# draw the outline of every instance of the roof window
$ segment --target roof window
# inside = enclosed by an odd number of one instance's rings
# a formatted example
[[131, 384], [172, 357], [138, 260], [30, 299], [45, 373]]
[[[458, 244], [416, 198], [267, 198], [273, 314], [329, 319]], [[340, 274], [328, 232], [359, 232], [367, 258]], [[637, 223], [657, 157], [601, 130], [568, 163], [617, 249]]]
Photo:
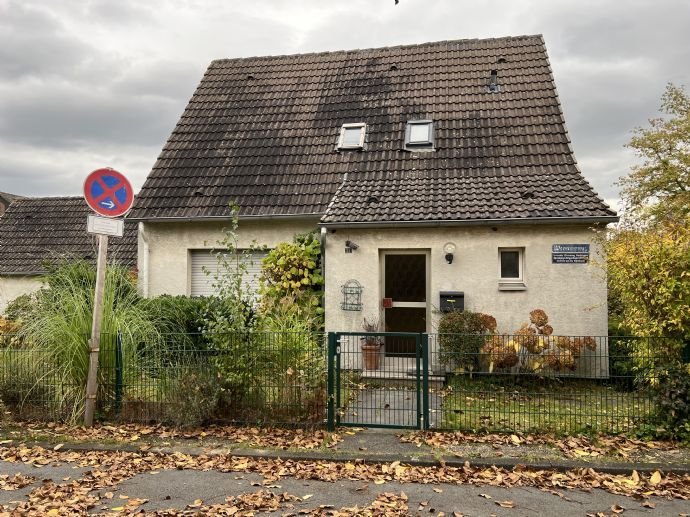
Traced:
[[366, 123], [347, 123], [342, 126], [337, 148], [340, 150], [343, 149], [363, 149], [365, 141], [366, 127]]
[[497, 92], [499, 91], [499, 87], [497, 79], [498, 74], [498, 70], [492, 70], [490, 74], [488, 89], [489, 92]]
[[413, 121], [408, 121], [406, 130], [405, 143], [405, 148], [409, 150], [428, 149], [433, 149], [434, 145], [434, 129], [432, 120], [415, 120]]

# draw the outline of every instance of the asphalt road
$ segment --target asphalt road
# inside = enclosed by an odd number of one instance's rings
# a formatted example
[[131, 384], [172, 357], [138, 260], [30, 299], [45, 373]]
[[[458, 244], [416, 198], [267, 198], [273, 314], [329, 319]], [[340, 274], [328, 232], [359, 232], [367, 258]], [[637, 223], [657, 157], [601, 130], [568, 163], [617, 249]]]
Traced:
[[[398, 494], [404, 492], [408, 499], [409, 513], [437, 515], [440, 511], [451, 515], [455, 512], [471, 516], [501, 515], [512, 516], [534, 515], [561, 516], [595, 514], [599, 511], [612, 516], [611, 506], [616, 505], [625, 509], [623, 515], [659, 515], [670, 516], [690, 513], [690, 502], [652, 498], [655, 509], [643, 508], [640, 502], [628, 497], [614, 495], [602, 490], [583, 491], [566, 489], [558, 495], [532, 488], [519, 488], [509, 489], [486, 486], [440, 484], [437, 485], [389, 482], [379, 485], [369, 482], [342, 480], [334, 483], [321, 481], [302, 480], [288, 477], [262, 486], [263, 478], [255, 473], [184, 470], [164, 470], [140, 474], [100, 493], [114, 492], [113, 500], [103, 499], [93, 511], [107, 513], [127, 500], [119, 496], [149, 500], [139, 508], [147, 511], [169, 509], [182, 509], [200, 499], [205, 504], [223, 503], [228, 496], [268, 490], [277, 494], [288, 493], [304, 500], [280, 508], [275, 515], [317, 508], [325, 504], [336, 508], [367, 507], [383, 492]], [[42, 480], [51, 479], [59, 483], [68, 479], [78, 479], [86, 470], [68, 465], [35, 467], [30, 465], [0, 461], [0, 475], [22, 473], [36, 478], [33, 485], [14, 491], [0, 491], [0, 505], [12, 505], [12, 501], [25, 500], [32, 488], [41, 484]], [[511, 501], [513, 508], [503, 508], [496, 503]]]

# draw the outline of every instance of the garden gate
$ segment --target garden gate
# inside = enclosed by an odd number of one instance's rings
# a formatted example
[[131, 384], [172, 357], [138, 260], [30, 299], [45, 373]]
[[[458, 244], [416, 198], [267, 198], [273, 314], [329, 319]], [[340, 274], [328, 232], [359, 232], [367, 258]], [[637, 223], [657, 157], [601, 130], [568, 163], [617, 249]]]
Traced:
[[427, 429], [429, 425], [429, 369], [428, 334], [397, 332], [330, 332], [328, 336], [328, 425], [330, 430], [340, 426]]

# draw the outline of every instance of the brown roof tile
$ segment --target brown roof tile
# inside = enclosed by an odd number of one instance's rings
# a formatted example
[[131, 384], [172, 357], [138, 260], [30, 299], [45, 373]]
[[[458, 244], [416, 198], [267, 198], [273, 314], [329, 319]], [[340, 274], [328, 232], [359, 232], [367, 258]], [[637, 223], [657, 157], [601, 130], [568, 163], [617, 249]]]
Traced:
[[[225, 217], [230, 200], [238, 203], [244, 216], [322, 214], [325, 223], [559, 217], [615, 217], [614, 213], [606, 206], [580, 174], [571, 149], [542, 36], [524, 36], [498, 39], [446, 41], [418, 45], [323, 53], [212, 61], [136, 200], [131, 218]], [[406, 121], [421, 118], [434, 119], [436, 151], [415, 154], [403, 150]], [[339, 152], [335, 148], [342, 123], [367, 122], [367, 150]], [[490, 70], [497, 70], [500, 92], [490, 93], [487, 87]], [[365, 201], [370, 191], [376, 191], [386, 211]], [[533, 198], [521, 199], [517, 193], [531, 189], [537, 191]]]
[[[46, 197], [44, 198], [21, 198], [14, 201], [0, 219], [0, 275], [23, 274], [38, 274], [44, 272], [46, 264], [67, 257], [85, 259], [94, 262], [97, 254], [96, 237], [86, 232], [87, 215], [92, 213], [82, 197]], [[125, 232], [123, 238], [109, 238], [109, 261], [131, 266], [136, 265], [137, 247], [137, 223], [125, 223]]]

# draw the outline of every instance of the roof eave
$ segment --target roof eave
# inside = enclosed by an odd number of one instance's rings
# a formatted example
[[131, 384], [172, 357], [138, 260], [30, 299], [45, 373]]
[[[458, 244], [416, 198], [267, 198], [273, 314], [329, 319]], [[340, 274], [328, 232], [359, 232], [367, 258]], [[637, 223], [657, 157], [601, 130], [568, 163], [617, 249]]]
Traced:
[[362, 227], [378, 228], [393, 227], [399, 228], [408, 227], [430, 227], [453, 226], [494, 226], [514, 224], [603, 224], [619, 222], [619, 216], [585, 216], [583, 217], [559, 217], [537, 218], [518, 218], [449, 220], [397, 221], [331, 222], [320, 222], [319, 226], [329, 228]]
[[[163, 217], [127, 217], [126, 221], [139, 222], [208, 222], [227, 221], [233, 218], [229, 215], [221, 216], [183, 216], [177, 217], [173, 216]], [[320, 219], [325, 214], [322, 212], [320, 213], [286, 214], [254, 215], [239, 215], [239, 220], [278, 220], [282, 219], [295, 220], [299, 220]]]
[[46, 274], [46, 271], [30, 271], [28, 272], [0, 272], [0, 277], [27, 277], [42, 276]]

